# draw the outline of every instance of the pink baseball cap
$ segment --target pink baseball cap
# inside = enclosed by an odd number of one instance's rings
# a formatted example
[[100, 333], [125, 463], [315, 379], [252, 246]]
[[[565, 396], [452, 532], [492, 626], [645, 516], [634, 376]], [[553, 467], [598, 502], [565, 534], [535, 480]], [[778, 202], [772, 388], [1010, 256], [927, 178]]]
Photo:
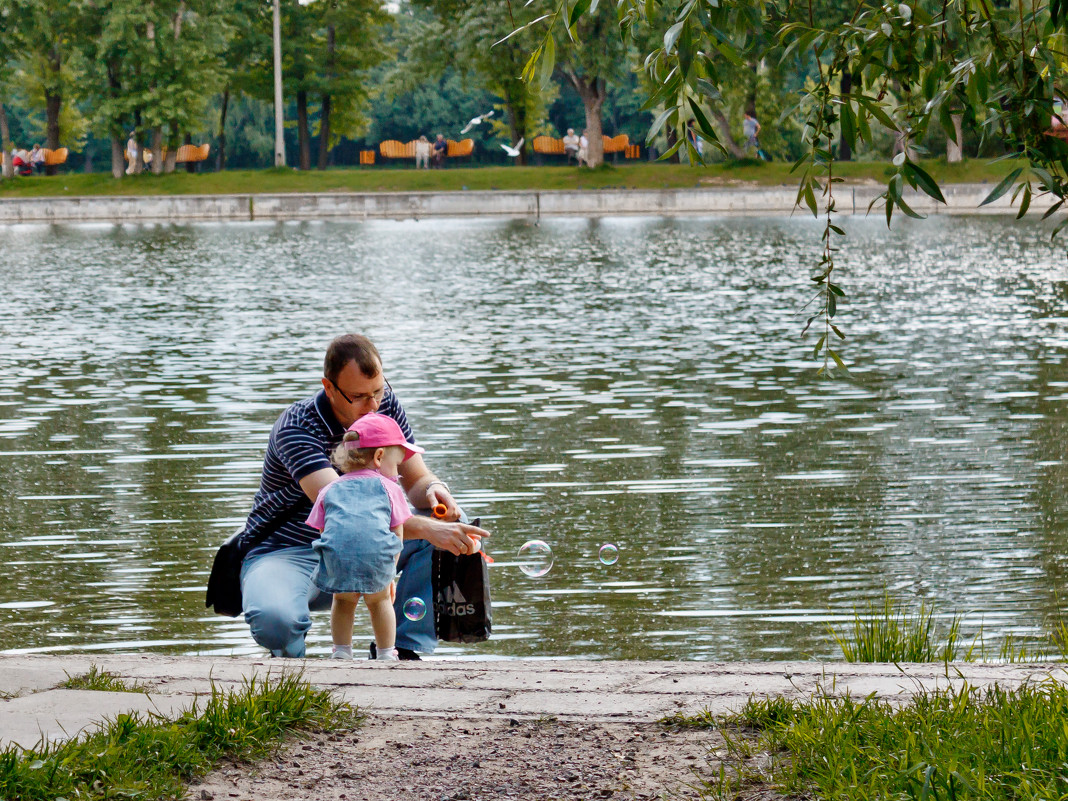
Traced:
[[346, 430], [358, 433], [360, 440], [344, 442], [347, 449], [399, 446], [407, 451], [406, 460], [413, 455], [424, 453], [425, 449], [407, 442], [397, 422], [389, 416], [377, 413], [368, 413], [357, 420]]

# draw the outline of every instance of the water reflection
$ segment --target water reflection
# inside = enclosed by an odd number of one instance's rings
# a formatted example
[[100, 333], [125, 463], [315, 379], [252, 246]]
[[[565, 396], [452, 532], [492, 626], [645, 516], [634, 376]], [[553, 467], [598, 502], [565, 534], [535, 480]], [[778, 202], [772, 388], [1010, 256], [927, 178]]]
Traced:
[[[10, 577], [0, 590], [0, 651], [149, 650], [191, 653], [258, 653], [244, 625], [203, 609], [203, 585], [214, 548], [242, 519], [256, 484], [267, 433], [281, 408], [314, 389], [325, 343], [338, 331], [362, 330], [376, 339], [430, 461], [492, 530], [495, 638], [485, 645], [444, 647], [452, 655], [731, 659], [833, 656], [827, 628], [884, 591], [967, 615], [990, 636], [1042, 632], [1058, 615], [1064, 577], [1068, 292], [1064, 259], [1042, 230], [998, 220], [944, 219], [886, 230], [876, 221], [851, 223], [842, 281], [854, 298], [842, 307], [854, 382], [822, 382], [798, 339], [807, 268], [819, 244], [810, 221], [743, 219], [552, 220], [541, 222], [462, 221], [158, 226], [13, 227], [0, 231], [6, 298], [0, 306], [0, 548]], [[531, 538], [550, 543], [555, 566], [535, 582], [523, 575], [512, 556]], [[311, 630], [312, 653], [327, 650], [325, 616]], [[609, 570], [596, 557], [609, 540], [624, 555]]]

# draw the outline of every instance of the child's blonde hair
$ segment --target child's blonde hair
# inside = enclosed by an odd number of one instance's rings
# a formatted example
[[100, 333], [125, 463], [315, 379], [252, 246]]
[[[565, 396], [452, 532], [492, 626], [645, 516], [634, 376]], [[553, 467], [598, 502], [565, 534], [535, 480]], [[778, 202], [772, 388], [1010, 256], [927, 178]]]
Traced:
[[344, 473], [366, 468], [372, 464], [374, 454], [378, 448], [374, 447], [359, 447], [347, 446], [347, 443], [358, 443], [360, 437], [357, 431], [346, 431], [341, 443], [335, 448], [330, 457], [333, 464]]

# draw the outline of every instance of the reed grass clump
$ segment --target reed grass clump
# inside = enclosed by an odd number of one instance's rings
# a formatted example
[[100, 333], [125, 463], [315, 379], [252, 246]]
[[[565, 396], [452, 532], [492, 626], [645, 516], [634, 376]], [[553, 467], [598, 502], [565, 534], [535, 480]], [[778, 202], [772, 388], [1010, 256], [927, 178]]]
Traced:
[[887, 593], [880, 604], [871, 601], [863, 612], [855, 608], [853, 623], [844, 631], [831, 631], [831, 635], [842, 650], [844, 660], [852, 663], [945, 662], [973, 660], [976, 642], [965, 644], [961, 634], [961, 616], [954, 615], [944, 636], [936, 625], [933, 612], [924, 604], [914, 613], [905, 612]]
[[101, 729], [81, 739], [27, 749], [11, 746], [0, 752], [0, 798], [33, 801], [118, 798], [167, 799], [182, 797], [186, 781], [207, 772], [220, 758], [253, 759], [271, 753], [285, 733], [354, 726], [361, 719], [354, 709], [334, 699], [328, 691], [314, 689], [297, 674], [285, 674], [264, 680], [248, 680], [239, 690], [221, 691], [213, 685], [211, 696], [173, 721], [157, 715], [122, 714], [105, 724]]
[[819, 693], [808, 700], [752, 699], [737, 715], [717, 721], [725, 740], [717, 776], [699, 786], [702, 799], [736, 799], [748, 790], [769, 788], [788, 797], [835, 799], [839, 801], [875, 801], [884, 799], [1026, 801], [1064, 798], [1068, 792], [1068, 688], [1052, 680], [1011, 689], [994, 686], [980, 690], [971, 686], [921, 693], [903, 708], [872, 697], [861, 700]]

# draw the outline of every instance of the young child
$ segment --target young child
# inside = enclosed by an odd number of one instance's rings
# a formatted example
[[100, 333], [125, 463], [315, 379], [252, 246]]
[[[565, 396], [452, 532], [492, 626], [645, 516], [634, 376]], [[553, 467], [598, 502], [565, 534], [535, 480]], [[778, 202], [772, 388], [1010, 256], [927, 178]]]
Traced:
[[306, 522], [321, 531], [321, 537], [312, 544], [321, 559], [313, 580], [320, 590], [334, 594], [331, 612], [332, 658], [352, 660], [352, 634], [356, 605], [362, 596], [371, 616], [378, 660], [396, 661], [396, 619], [391, 596], [397, 559], [402, 549], [403, 524], [411, 515], [405, 496], [398, 482], [398, 468], [403, 461], [424, 449], [408, 443], [397, 423], [388, 416], [372, 413], [360, 418], [348, 429], [341, 443], [331, 455], [331, 460], [344, 474], [321, 491]]

